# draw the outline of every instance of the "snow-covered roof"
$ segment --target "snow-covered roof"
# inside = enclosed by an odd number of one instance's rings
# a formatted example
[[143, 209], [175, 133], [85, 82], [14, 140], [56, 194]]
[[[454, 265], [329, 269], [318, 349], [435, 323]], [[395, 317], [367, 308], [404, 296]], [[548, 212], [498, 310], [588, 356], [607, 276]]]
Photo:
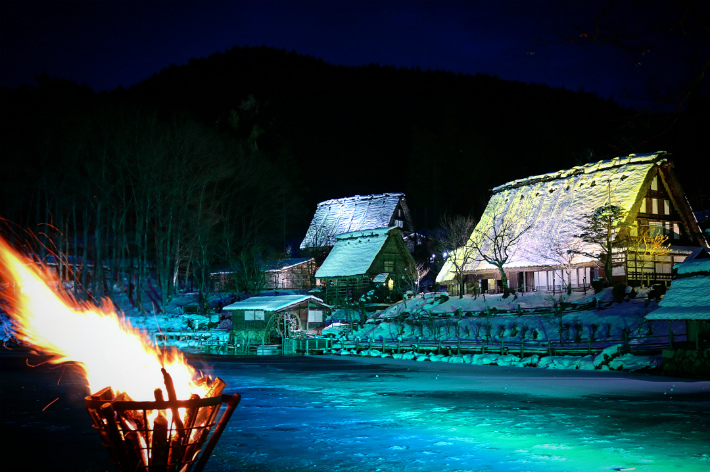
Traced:
[[262, 267], [265, 272], [278, 272], [285, 269], [291, 268], [296, 266], [310, 261], [314, 261], [314, 258], [290, 258], [288, 259], [284, 259], [267, 261], [262, 264]]
[[359, 196], [328, 200], [318, 204], [315, 214], [300, 248], [331, 246], [335, 243], [335, 235], [365, 230], [388, 227], [393, 224], [393, 217], [400, 202], [403, 212], [402, 221], [411, 226], [410, 217], [404, 193], [385, 193], [375, 195]]
[[[494, 219], [499, 222], [502, 215], [506, 218], [513, 218], [520, 229], [531, 224], [531, 229], [524, 234], [511, 249], [511, 256], [505, 267], [515, 268], [558, 265], [560, 256], [554, 254], [553, 243], [558, 247], [594, 252], [594, 247], [586, 244], [577, 236], [581, 231], [585, 215], [608, 203], [621, 207], [629, 218], [638, 210], [639, 195], [650, 183], [650, 176], [655, 167], [668, 163], [667, 154], [663, 151], [649, 154], [636, 154], [578, 166], [569, 169], [512, 181], [493, 189], [493, 194], [477, 226], [478, 229], [491, 227]], [[455, 274], [452, 262], [447, 261], [437, 277], [437, 282], [452, 280]], [[478, 259], [466, 267], [465, 271], [494, 270], [494, 266]], [[591, 257], [576, 254], [572, 263], [577, 264], [594, 261]]]
[[659, 304], [659, 309], [655, 310], [647, 315], [645, 319], [654, 320], [710, 320], [710, 275], [697, 275], [673, 280], [670, 287], [664, 297]]
[[397, 229], [396, 227], [387, 227], [347, 233], [336, 236], [335, 245], [321, 266], [316, 273], [316, 278], [345, 277], [365, 274], [386, 242], [390, 232]]
[[311, 301], [324, 306], [323, 300], [312, 295], [281, 295], [277, 296], [263, 296], [251, 297], [245, 300], [233, 303], [222, 308], [225, 310], [262, 310], [272, 312], [280, 311], [302, 303], [307, 301]]

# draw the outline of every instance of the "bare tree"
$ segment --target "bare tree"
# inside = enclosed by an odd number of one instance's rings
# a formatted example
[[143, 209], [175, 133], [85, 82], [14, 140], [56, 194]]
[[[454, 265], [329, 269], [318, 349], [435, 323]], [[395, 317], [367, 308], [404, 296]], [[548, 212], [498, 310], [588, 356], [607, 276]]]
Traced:
[[[559, 267], [564, 274], [561, 280], [563, 286], [568, 296], [572, 294], [572, 272], [578, 262], [579, 257], [582, 250], [582, 242], [576, 238], [571, 244], [558, 238], [553, 238], [550, 243], [545, 254], [541, 255], [554, 266]], [[554, 281], [553, 283], [553, 294], [554, 292]]]
[[470, 216], [459, 216], [453, 217], [445, 215], [442, 220], [441, 228], [442, 232], [437, 242], [440, 247], [447, 255], [446, 259], [453, 269], [455, 273], [455, 279], [459, 288], [459, 297], [462, 298], [465, 291], [465, 277], [464, 270], [474, 259], [477, 253], [475, 247], [469, 244], [469, 240], [476, 225], [476, 220]]
[[507, 298], [510, 294], [507, 275], [504, 268], [509, 261], [513, 250], [522, 237], [533, 227], [533, 221], [527, 217], [529, 213], [529, 205], [526, 201], [513, 208], [505, 208], [500, 204], [490, 212], [487, 210], [482, 219], [473, 232], [467, 245], [478, 260], [482, 260], [496, 267], [500, 275], [504, 293], [503, 298]]
[[316, 263], [319, 267], [325, 259], [335, 243], [335, 239], [337, 234], [334, 226], [327, 223], [327, 221], [322, 221], [320, 225], [314, 221], [308, 229], [306, 237], [309, 245], [303, 248], [303, 253], [309, 257], [313, 257], [316, 261]]

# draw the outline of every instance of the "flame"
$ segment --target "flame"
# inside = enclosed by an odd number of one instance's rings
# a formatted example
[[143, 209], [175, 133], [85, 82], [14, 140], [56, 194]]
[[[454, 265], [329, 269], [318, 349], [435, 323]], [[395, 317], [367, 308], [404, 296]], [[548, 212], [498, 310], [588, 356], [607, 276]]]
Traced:
[[[16, 337], [37, 350], [52, 356], [51, 363], [74, 362], [82, 369], [91, 393], [110, 385], [116, 392], [124, 392], [137, 401], [154, 400], [154, 390], [164, 385], [161, 367], [165, 368], [172, 377], [178, 399], [187, 399], [192, 392], [202, 396], [206, 393], [205, 387], [196, 383], [197, 372], [177, 349], [162, 351], [151, 342], [146, 335], [131, 326], [129, 321], [111, 309], [78, 302], [50, 287], [51, 275], [31, 261], [20, 256], [0, 236], [0, 268], [5, 282], [11, 282], [6, 292], [11, 305], [10, 313]], [[107, 299], [105, 305], [112, 306]]]

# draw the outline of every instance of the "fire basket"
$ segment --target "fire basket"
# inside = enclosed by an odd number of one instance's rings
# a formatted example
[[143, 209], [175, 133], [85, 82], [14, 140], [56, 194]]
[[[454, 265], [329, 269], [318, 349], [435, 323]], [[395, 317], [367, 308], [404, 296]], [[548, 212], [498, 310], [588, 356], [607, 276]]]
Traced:
[[[122, 392], [116, 396], [110, 386], [85, 398], [85, 406], [113, 461], [121, 472], [201, 472], [241, 398], [239, 394], [227, 395], [220, 394], [226, 384], [218, 377], [209, 383], [207, 395], [203, 399], [194, 393], [189, 400], [177, 400], [169, 376], [163, 371], [169, 399], [164, 401], [161, 388], [155, 390], [156, 401], [134, 401]], [[217, 423], [222, 403], [228, 405]]]

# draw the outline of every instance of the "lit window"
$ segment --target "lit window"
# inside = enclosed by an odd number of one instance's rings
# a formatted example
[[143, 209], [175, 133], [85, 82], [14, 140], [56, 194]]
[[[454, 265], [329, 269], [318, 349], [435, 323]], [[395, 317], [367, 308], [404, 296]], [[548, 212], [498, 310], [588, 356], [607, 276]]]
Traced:
[[641, 202], [641, 204], [639, 212], [642, 213], [646, 213], [647, 211], [646, 206], [647, 208], [646, 202], [646, 198], [643, 198]]
[[404, 221], [396, 219], [398, 220], [395, 220], [395, 225], [400, 228], [403, 228], [403, 222]]
[[666, 215], [670, 215], [670, 201], [666, 199], [665, 201], [664, 199], [664, 214]]
[[654, 191], [658, 190], [658, 176], [654, 176], [654, 177], [651, 184], [651, 190], [655, 190]]
[[656, 198], [652, 199], [652, 208], [651, 213], [654, 214], [658, 214], [658, 199], [654, 199]]
[[678, 223], [673, 223], [673, 239], [680, 239], [681, 236], [680, 232], [680, 228]]

